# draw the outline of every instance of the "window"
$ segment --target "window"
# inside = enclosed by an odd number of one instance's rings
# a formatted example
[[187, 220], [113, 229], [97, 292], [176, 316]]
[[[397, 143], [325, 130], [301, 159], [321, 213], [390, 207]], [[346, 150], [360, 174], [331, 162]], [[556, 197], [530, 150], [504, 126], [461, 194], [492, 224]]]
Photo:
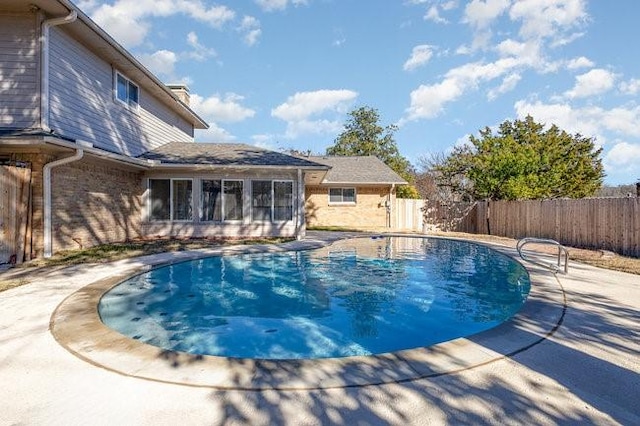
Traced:
[[271, 221], [272, 194], [272, 181], [252, 181], [252, 217], [253, 221]]
[[153, 221], [170, 220], [170, 199], [171, 201], [170, 192], [170, 180], [166, 179], [152, 179], [149, 181], [150, 197], [150, 220]]
[[173, 197], [172, 195], [173, 206], [172, 210], [173, 214], [172, 220], [183, 221], [188, 221], [193, 220], [192, 211], [192, 180], [172, 180], [172, 187]]
[[274, 181], [274, 221], [291, 221], [293, 218], [293, 182], [289, 181]]
[[293, 183], [290, 181], [252, 181], [252, 221], [289, 221], [293, 219]]
[[356, 200], [356, 193], [355, 188], [329, 188], [329, 204], [338, 203], [346, 203], [355, 204]]
[[202, 203], [201, 220], [204, 221], [222, 221], [222, 182], [219, 180], [202, 180], [202, 193], [201, 199]]
[[237, 181], [225, 180], [223, 183], [223, 220], [243, 220], [243, 181]]
[[139, 90], [138, 86], [133, 83], [121, 74], [116, 72], [116, 99], [125, 104], [133, 108], [137, 108], [139, 101]]
[[193, 219], [192, 210], [192, 181], [187, 179], [149, 179], [150, 201], [150, 221], [177, 220], [185, 221]]

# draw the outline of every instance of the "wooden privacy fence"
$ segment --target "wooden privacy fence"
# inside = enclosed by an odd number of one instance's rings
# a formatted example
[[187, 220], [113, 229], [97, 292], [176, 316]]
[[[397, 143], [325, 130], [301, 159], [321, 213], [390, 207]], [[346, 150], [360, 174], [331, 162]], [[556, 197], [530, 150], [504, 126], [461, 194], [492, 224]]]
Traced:
[[27, 163], [14, 163], [7, 165], [0, 165], [0, 264], [13, 263], [18, 264], [30, 259], [31, 245], [30, 224], [31, 212], [31, 169]]
[[455, 226], [446, 230], [484, 234], [489, 234], [519, 239], [525, 237], [551, 238], [567, 246], [607, 250], [627, 256], [640, 257], [640, 197], [620, 198], [557, 199], [551, 200], [507, 201], [477, 201], [472, 208], [448, 207], [451, 215], [455, 216], [456, 212], [460, 212], [460, 217], [455, 220]]

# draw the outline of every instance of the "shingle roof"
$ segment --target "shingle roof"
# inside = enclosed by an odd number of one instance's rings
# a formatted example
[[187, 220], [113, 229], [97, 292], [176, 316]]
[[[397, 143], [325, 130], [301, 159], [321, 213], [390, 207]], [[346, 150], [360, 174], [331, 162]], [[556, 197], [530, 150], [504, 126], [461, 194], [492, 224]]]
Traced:
[[395, 172], [375, 156], [309, 156], [308, 159], [314, 162], [324, 164], [331, 167], [323, 181], [324, 184], [336, 183], [343, 184], [404, 184], [408, 183]]
[[188, 165], [249, 166], [294, 167], [322, 169], [327, 169], [324, 165], [305, 159], [245, 144], [208, 143], [176, 142], [172, 142], [140, 155], [139, 158], [160, 161], [165, 164]]

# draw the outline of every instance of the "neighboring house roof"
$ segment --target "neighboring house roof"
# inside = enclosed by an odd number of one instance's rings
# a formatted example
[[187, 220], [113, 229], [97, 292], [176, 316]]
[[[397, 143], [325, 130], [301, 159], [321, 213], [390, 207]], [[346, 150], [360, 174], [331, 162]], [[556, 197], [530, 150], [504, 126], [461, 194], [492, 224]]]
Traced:
[[14, 10], [28, 12], [34, 5], [47, 14], [47, 18], [65, 16], [73, 10], [77, 12], [77, 20], [61, 27], [79, 39], [95, 53], [116, 67], [129, 78], [133, 79], [135, 83], [143, 87], [191, 123], [198, 129], [208, 129], [208, 124], [188, 106], [181, 101], [173, 92], [131, 54], [69, 0], [2, 0], [2, 9], [10, 11]]
[[305, 158], [311, 161], [329, 166], [331, 168], [323, 179], [322, 184], [406, 184], [408, 183], [403, 179], [383, 162], [374, 156], [310, 156]]
[[327, 166], [310, 160], [260, 148], [255, 146], [244, 144], [212, 143], [172, 142], [138, 156], [143, 159], [159, 161], [163, 164], [191, 166], [196, 165], [235, 166], [299, 168], [326, 170]]

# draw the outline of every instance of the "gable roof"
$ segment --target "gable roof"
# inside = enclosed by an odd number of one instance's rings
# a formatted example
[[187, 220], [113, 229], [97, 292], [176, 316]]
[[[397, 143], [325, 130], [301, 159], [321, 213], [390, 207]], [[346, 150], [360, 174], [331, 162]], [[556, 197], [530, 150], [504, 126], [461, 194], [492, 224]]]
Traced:
[[138, 158], [158, 161], [163, 164], [172, 165], [194, 166], [198, 165], [256, 167], [305, 168], [319, 170], [328, 170], [328, 166], [310, 160], [281, 153], [246, 144], [176, 142], [172, 142], [142, 154]]
[[327, 165], [332, 168], [327, 173], [322, 182], [324, 184], [384, 184], [388, 185], [395, 184], [407, 184], [407, 182], [403, 179], [383, 162], [375, 156], [310, 156], [306, 158], [314, 162]]

